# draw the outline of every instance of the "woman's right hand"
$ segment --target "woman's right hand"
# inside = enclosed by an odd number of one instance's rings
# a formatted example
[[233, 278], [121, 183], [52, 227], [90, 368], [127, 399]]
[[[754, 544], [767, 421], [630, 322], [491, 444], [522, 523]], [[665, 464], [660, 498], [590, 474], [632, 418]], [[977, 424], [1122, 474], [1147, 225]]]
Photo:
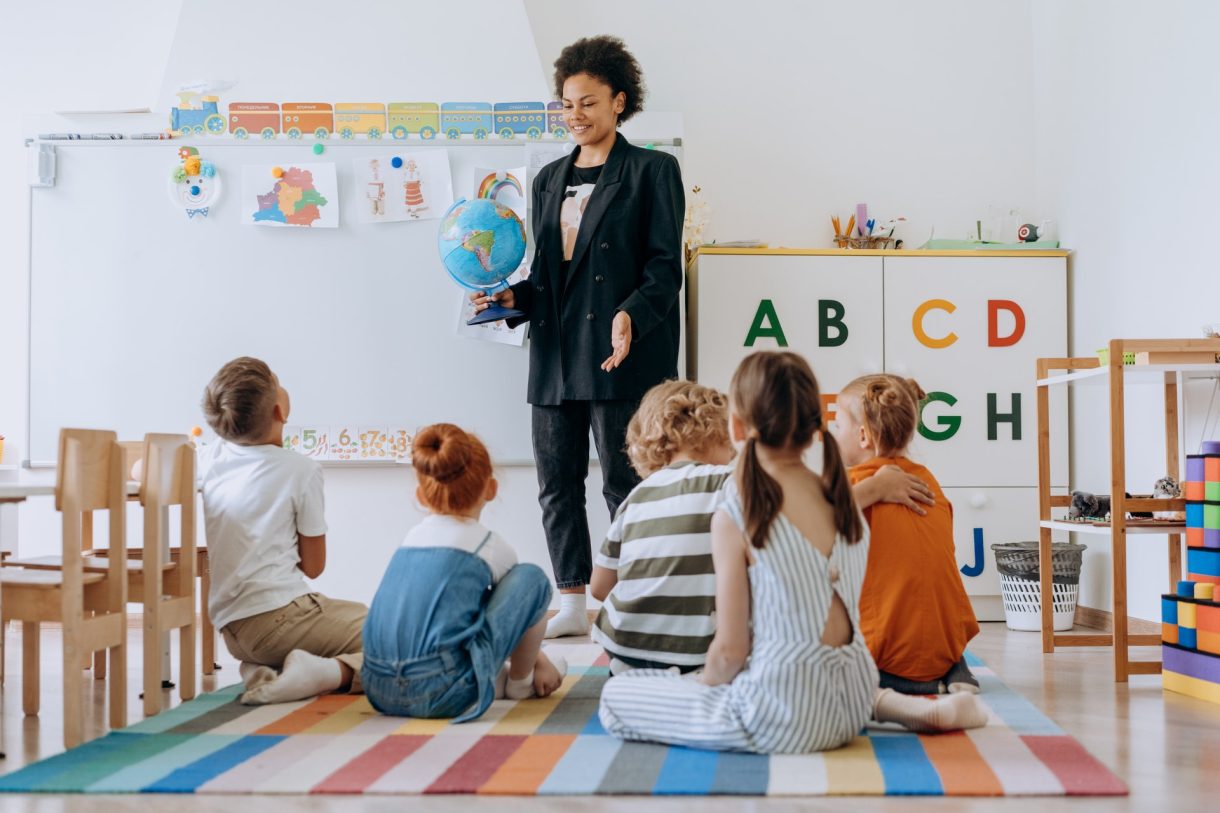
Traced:
[[494, 302], [506, 308], [511, 309], [515, 308], [515, 295], [512, 289], [510, 288], [489, 296], [481, 291], [475, 291], [470, 294], [470, 301], [474, 304], [476, 313], [483, 311]]

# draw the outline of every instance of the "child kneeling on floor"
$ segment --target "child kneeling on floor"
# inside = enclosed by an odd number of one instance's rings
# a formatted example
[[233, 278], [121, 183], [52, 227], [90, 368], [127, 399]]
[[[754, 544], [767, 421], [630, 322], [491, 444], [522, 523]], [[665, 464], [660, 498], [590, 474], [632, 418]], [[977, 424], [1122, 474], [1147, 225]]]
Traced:
[[[770, 753], [804, 753], [841, 747], [855, 737], [870, 718], [922, 732], [984, 726], [988, 715], [974, 695], [958, 694], [932, 701], [878, 689], [878, 673], [860, 630], [858, 603], [868, 557], [868, 538], [834, 439], [825, 431], [817, 383], [805, 359], [793, 353], [761, 352], [747, 357], [736, 370], [730, 390], [730, 437], [741, 449], [734, 475], [726, 481], [711, 527], [716, 583], [717, 627], [702, 674], [690, 677], [654, 670], [632, 670], [607, 680], [598, 713], [603, 727], [613, 736], [702, 748]], [[820, 434], [823, 448], [822, 474], [807, 469], [802, 456]]]
[[590, 586], [592, 595], [603, 604], [590, 636], [608, 652], [612, 675], [634, 668], [675, 668], [684, 673], [701, 668], [715, 629], [715, 578], [711, 558], [711, 523], [717, 493], [732, 471], [729, 465], [735, 452], [728, 439], [727, 400], [722, 393], [683, 379], [658, 384], [647, 392], [627, 429], [627, 452], [633, 466], [643, 479], [620, 506], [596, 559]]
[[908, 458], [906, 450], [919, 423], [918, 408], [925, 394], [915, 381], [882, 374], [857, 378], [840, 391], [834, 431], [852, 483], [866, 482], [884, 468], [896, 467], [926, 484], [934, 501], [918, 513], [897, 504], [862, 505], [871, 536], [866, 575], [860, 597], [860, 628], [880, 672], [880, 685], [910, 694], [977, 693], [979, 685], [964, 660], [965, 646], [980, 630], [958, 571], [953, 534], [953, 509], [930, 470]]
[[485, 505], [496, 497], [498, 487], [486, 448], [479, 440], [453, 424], [438, 424], [423, 428], [413, 441], [412, 460], [418, 480], [417, 499], [431, 514], [411, 531], [392, 559], [371, 604], [364, 628], [363, 686], [371, 705], [384, 714], [421, 718], [456, 718], [458, 723], [481, 716], [497, 696], [517, 699], [546, 696], [558, 689], [566, 672], [566, 661], [540, 650], [552, 588], [543, 570], [532, 564], [518, 564], [514, 549], [478, 521]]

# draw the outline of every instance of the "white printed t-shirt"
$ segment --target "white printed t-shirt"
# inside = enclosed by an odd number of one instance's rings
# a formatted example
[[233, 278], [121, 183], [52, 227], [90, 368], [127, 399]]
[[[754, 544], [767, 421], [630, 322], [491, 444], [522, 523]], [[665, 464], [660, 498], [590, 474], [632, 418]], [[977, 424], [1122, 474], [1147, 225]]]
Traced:
[[206, 534], [212, 580], [208, 603], [211, 620], [218, 630], [231, 622], [283, 607], [299, 596], [312, 592], [300, 568], [298, 537], [325, 535], [323, 473], [319, 462], [274, 445], [245, 446], [219, 440], [201, 452], [200, 467]]
[[[493, 584], [497, 584], [518, 561], [516, 552], [505, 540], [475, 520], [445, 515], [431, 514], [408, 532], [402, 547], [421, 548], [450, 548], [472, 553], [478, 550], [478, 556], [488, 564], [492, 574]], [[487, 543], [479, 547], [485, 538]]]

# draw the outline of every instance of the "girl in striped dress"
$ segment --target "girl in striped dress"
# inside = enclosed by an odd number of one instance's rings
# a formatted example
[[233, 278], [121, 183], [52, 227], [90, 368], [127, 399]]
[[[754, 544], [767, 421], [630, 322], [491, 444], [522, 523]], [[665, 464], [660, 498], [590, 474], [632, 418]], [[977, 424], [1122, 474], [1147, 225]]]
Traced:
[[[692, 677], [652, 670], [634, 670], [609, 679], [601, 696], [600, 719], [607, 732], [624, 739], [662, 742], [700, 748], [775, 753], [805, 753], [845, 746], [869, 720], [896, 722], [916, 731], [941, 731], [985, 725], [987, 714], [972, 694], [956, 694], [933, 701], [878, 689], [878, 672], [859, 630], [858, 602], [868, 556], [867, 530], [857, 509], [835, 440], [825, 432], [817, 383], [806, 361], [796, 354], [767, 352], [747, 356], [734, 375], [730, 393], [730, 436], [742, 449], [734, 476], [725, 483], [711, 527], [716, 586], [717, 627], [702, 674]], [[823, 475], [806, 468], [802, 457], [818, 435], [823, 445]]]

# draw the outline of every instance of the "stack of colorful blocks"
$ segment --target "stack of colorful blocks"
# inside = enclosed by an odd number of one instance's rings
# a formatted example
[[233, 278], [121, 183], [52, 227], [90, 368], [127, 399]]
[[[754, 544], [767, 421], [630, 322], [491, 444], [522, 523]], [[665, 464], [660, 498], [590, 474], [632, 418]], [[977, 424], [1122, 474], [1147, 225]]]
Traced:
[[1185, 487], [1187, 538], [1187, 580], [1179, 582], [1176, 594], [1162, 596], [1163, 685], [1165, 689], [1220, 703], [1220, 442], [1210, 441], [1203, 444], [1202, 455], [1188, 455]]

